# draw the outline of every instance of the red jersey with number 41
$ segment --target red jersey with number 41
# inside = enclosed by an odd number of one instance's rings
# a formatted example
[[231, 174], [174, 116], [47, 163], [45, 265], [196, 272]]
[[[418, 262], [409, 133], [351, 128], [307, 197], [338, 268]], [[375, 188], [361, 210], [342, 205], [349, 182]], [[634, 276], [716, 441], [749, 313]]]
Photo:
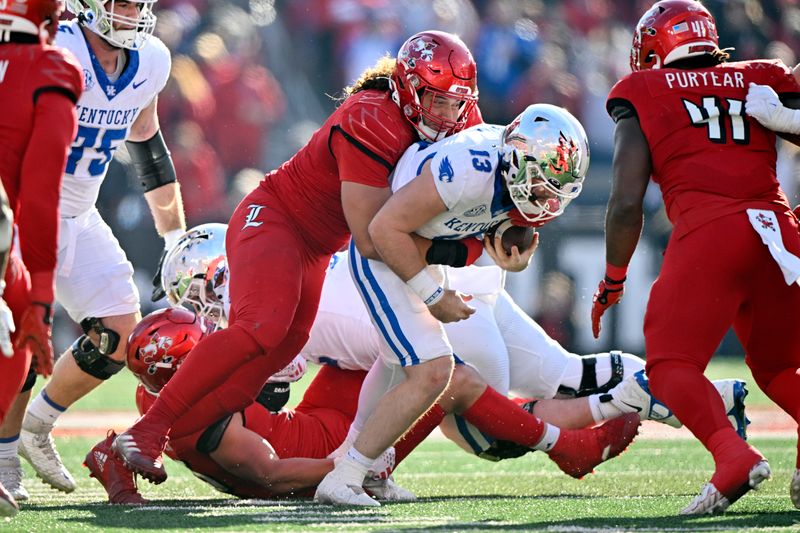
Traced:
[[800, 96], [800, 87], [789, 69], [779, 60], [756, 60], [721, 64], [705, 68], [689, 69], [666, 68], [634, 72], [621, 80], [612, 88], [607, 101], [607, 111], [615, 121], [636, 115], [649, 146], [652, 162], [652, 179], [660, 186], [669, 217], [679, 235], [721, 216], [749, 208], [763, 208], [781, 211], [789, 207], [776, 179], [776, 135], [745, 114], [744, 106], [749, 82], [770, 86], [781, 96]]

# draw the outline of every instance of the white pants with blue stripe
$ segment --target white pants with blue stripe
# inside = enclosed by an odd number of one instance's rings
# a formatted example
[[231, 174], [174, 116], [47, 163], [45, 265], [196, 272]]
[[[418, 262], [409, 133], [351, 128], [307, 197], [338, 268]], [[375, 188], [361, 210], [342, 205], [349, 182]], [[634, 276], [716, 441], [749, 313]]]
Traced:
[[[350, 270], [357, 289], [366, 306], [371, 319], [381, 339], [381, 358], [387, 363], [405, 366], [415, 365], [444, 356], [452, 356], [453, 350], [441, 323], [431, 315], [423, 301], [384, 263], [361, 257], [351, 239], [350, 248]], [[428, 266], [429, 272], [442, 283], [445, 283], [444, 267]]]

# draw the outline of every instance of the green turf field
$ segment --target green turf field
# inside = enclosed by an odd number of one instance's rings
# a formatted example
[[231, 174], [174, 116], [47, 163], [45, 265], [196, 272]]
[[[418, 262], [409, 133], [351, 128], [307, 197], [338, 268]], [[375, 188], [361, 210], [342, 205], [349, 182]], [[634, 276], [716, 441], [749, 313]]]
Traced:
[[[800, 511], [795, 510], [788, 498], [788, 483], [794, 467], [795, 439], [763, 438], [752, 440], [770, 460], [775, 478], [760, 491], [747, 495], [721, 517], [679, 518], [676, 514], [699, 490], [713, 470], [709, 455], [693, 440], [637, 440], [624, 455], [600, 467], [596, 473], [578, 482], [560, 473], [544, 454], [534, 453], [520, 459], [490, 463], [465, 454], [448, 442], [436, 441], [423, 444], [396, 472], [397, 482], [417, 492], [419, 503], [386, 505], [378, 509], [338, 508], [316, 505], [311, 502], [247, 501], [226, 498], [192, 476], [185, 467], [168, 460], [169, 481], [157, 487], [141, 481], [142, 494], [155, 501], [151, 507], [105, 506], [103, 489], [79, 465], [96, 438], [61, 438], [58, 443], [66, 463], [80, 483], [77, 492], [65, 496], [32, 479], [26, 464], [27, 486], [32, 496], [16, 519], [0, 524], [0, 531], [269, 531], [378, 530], [536, 530], [577, 532], [592, 531], [797, 531], [800, 527]], [[120, 410], [128, 405], [120, 392], [107, 389], [91, 401], [95, 404]], [[748, 372], [738, 363], [717, 364], [709, 374], [750, 378]], [[765, 403], [751, 386], [751, 403]]]

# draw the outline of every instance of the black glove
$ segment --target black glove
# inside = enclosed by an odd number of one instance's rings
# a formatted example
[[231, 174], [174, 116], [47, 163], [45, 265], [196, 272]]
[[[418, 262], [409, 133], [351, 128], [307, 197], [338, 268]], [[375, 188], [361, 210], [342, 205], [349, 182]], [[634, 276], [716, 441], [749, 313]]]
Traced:
[[158, 263], [156, 271], [152, 279], [152, 283], [154, 287], [151, 296], [151, 302], [157, 302], [165, 297], [166, 293], [163, 288], [162, 285], [161, 273], [163, 265], [167, 253], [167, 249], [163, 250]]

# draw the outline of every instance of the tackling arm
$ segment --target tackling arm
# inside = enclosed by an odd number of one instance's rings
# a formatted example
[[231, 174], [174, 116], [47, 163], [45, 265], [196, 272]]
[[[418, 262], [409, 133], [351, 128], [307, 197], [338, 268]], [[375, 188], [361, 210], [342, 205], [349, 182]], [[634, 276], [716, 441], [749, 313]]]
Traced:
[[332, 459], [319, 459], [297, 458], [280, 459], [268, 441], [256, 433], [246, 428], [242, 423], [241, 415], [237, 414], [232, 419], [217, 449], [210, 454], [211, 458], [231, 474], [246, 480], [263, 486], [275, 494], [287, 494], [316, 486], [328, 472], [333, 469], [334, 464]]

